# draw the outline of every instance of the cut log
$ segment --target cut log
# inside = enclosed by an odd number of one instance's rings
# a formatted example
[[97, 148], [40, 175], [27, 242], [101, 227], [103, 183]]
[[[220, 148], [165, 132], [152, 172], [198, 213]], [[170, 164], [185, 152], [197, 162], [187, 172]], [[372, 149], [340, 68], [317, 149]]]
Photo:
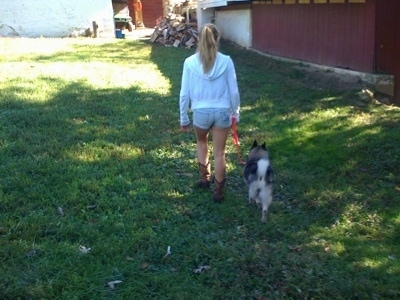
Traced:
[[174, 47], [185, 46], [186, 48], [190, 48], [197, 45], [198, 39], [197, 23], [183, 23], [184, 19], [178, 16], [173, 15], [175, 18], [167, 17], [161, 18], [157, 20], [157, 25], [150, 39], [152, 42], [156, 42], [162, 44], [167, 47]]

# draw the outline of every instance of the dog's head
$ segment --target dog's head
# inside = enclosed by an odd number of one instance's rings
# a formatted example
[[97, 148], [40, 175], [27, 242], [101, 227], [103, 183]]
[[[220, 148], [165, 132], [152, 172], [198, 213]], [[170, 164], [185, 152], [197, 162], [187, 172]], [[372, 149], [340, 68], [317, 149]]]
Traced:
[[264, 158], [269, 159], [268, 151], [266, 147], [266, 143], [265, 142], [262, 144], [260, 146], [256, 140], [254, 140], [252, 147], [251, 147], [249, 155], [249, 159], [259, 159]]

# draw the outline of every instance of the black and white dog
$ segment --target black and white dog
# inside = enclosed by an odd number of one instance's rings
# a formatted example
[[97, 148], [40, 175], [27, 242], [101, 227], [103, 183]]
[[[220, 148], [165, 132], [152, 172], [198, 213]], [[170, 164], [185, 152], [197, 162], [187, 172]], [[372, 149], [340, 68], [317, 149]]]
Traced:
[[272, 201], [272, 193], [273, 171], [269, 158], [269, 154], [264, 143], [260, 146], [255, 140], [249, 153], [244, 169], [244, 178], [249, 190], [249, 203], [256, 202], [258, 207], [262, 206], [262, 215], [261, 222], [265, 223], [268, 209]]

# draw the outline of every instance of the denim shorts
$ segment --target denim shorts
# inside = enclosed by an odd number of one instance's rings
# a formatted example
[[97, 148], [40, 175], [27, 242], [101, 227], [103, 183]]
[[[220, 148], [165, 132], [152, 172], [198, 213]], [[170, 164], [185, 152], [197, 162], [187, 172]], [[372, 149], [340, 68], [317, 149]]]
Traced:
[[221, 128], [229, 128], [231, 125], [231, 113], [229, 108], [204, 108], [200, 109], [195, 109], [193, 113], [193, 125], [202, 129], [209, 129], [214, 126]]

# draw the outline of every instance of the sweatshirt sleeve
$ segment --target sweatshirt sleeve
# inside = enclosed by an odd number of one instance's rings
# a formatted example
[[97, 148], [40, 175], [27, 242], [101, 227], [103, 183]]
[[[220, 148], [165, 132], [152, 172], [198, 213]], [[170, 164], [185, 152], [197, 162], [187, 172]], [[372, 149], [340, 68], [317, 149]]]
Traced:
[[233, 112], [233, 116], [236, 117], [236, 120], [239, 121], [240, 107], [240, 96], [237, 81], [235, 69], [232, 59], [230, 59], [228, 67], [228, 86], [230, 97], [230, 102], [231, 108]]
[[189, 68], [188, 68], [186, 60], [185, 60], [183, 68], [182, 80], [181, 80], [180, 101], [180, 125], [183, 126], [188, 125], [190, 122], [188, 115], [190, 101], [189, 78]]

